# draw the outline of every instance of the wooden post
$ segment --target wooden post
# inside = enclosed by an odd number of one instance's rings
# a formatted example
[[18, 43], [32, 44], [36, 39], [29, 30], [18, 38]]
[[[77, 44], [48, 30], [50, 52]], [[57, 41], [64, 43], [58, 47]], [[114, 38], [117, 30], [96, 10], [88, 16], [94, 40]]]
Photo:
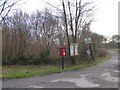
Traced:
[[64, 57], [62, 55], [62, 69], [64, 69]]

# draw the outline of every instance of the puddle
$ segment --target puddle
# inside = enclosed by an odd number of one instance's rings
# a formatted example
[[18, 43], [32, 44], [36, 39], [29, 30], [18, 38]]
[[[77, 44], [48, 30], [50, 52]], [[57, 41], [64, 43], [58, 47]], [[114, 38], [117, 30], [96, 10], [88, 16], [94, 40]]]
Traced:
[[75, 83], [77, 87], [87, 88], [98, 87], [99, 85], [95, 83], [89, 81], [84, 77], [80, 77], [82, 78], [64, 78], [51, 81], [49, 82], [54, 82], [65, 81], [63, 82], [68, 81], [74, 83]]
[[86, 74], [84, 75], [75, 75], [71, 78], [77, 78], [86, 77], [91, 75], [93, 74]]
[[93, 74], [88, 74], [84, 75], [81, 75], [81, 77], [86, 77], [91, 75]]
[[44, 87], [34, 85], [30, 85], [29, 88], [42, 88]]
[[119, 73], [120, 73], [120, 71], [115, 70], [114, 72]]
[[110, 76], [112, 75], [108, 72], [106, 73], [105, 73], [101, 75], [103, 78], [101, 78], [110, 82], [118, 82], [118, 77]]

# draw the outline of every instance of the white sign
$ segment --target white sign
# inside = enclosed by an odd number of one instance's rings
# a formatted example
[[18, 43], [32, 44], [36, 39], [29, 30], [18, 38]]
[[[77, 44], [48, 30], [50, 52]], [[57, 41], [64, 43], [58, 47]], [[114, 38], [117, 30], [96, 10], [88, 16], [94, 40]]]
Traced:
[[92, 43], [91, 38], [85, 38], [85, 44], [90, 43]]
[[70, 55], [73, 56], [74, 56], [74, 47], [72, 46], [70, 46]]
[[70, 54], [71, 56], [75, 56], [78, 55], [78, 43], [71, 43], [70, 46]]
[[75, 49], [75, 55], [78, 55], [78, 46], [76, 44]]
[[89, 55], [91, 54], [91, 53], [89, 49], [87, 51], [88, 56]]
[[65, 52], [63, 52], [64, 57], [65, 56]]

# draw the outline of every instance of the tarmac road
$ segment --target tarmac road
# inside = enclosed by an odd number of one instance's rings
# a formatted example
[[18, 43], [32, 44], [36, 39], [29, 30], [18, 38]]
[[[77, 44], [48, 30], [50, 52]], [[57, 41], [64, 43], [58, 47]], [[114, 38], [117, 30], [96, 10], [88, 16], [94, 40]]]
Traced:
[[104, 61], [104, 62], [99, 64], [95, 66], [89, 67], [85, 69], [82, 69], [73, 71], [69, 71], [61, 73], [48, 75], [40, 77], [35, 77], [27, 78], [17, 79], [3, 80], [2, 83], [2, 87], [5, 88], [118, 88], [118, 72], [119, 74], [118, 65], [118, 53], [114, 51], [109, 51], [109, 54], [110, 52], [112, 56], [111, 59]]

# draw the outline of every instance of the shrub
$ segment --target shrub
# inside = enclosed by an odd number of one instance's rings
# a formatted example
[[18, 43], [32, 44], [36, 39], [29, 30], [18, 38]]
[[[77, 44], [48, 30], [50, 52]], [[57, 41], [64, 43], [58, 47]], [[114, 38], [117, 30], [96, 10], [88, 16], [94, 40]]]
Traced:
[[103, 48], [99, 48], [98, 51], [98, 57], [105, 57], [107, 54], [107, 49]]

